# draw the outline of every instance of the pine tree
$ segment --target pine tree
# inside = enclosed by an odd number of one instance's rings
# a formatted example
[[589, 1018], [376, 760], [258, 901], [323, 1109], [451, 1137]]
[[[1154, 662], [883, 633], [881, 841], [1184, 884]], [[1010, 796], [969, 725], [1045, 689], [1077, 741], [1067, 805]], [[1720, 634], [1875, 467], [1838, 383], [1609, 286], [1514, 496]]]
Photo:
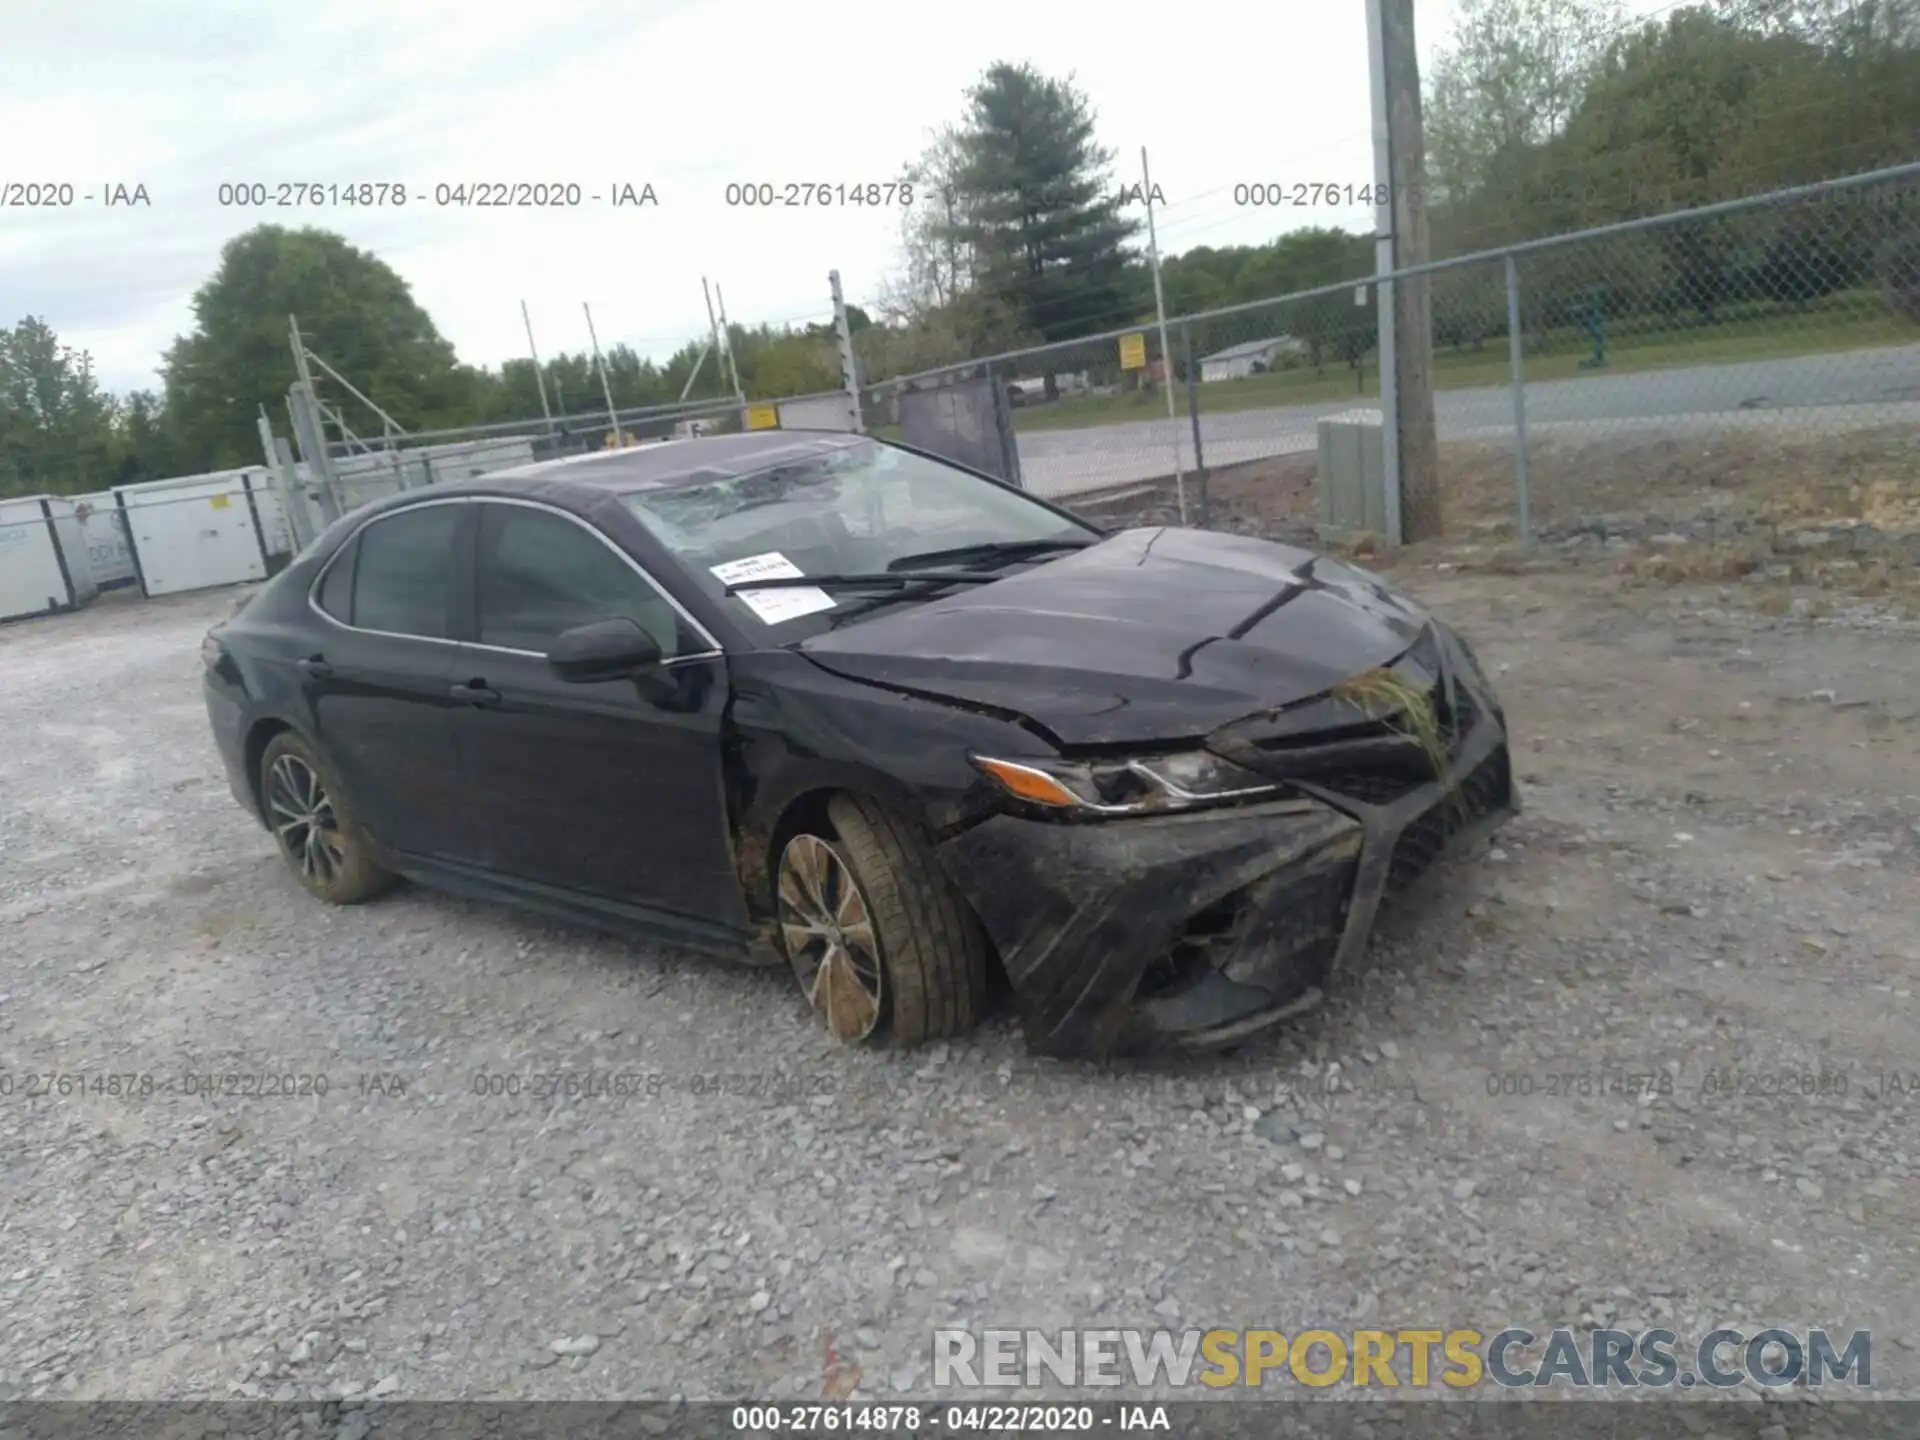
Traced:
[[1030, 66], [992, 65], [969, 93], [970, 111], [958, 134], [961, 157], [953, 180], [967, 202], [957, 209], [956, 240], [982, 261], [981, 285], [1050, 343], [1118, 328], [1130, 320], [1138, 301], [1129, 271], [1128, 243], [1141, 226], [1123, 215], [1121, 192], [1111, 179], [1112, 153], [1095, 144], [1093, 108], [1071, 82], [1043, 77]]

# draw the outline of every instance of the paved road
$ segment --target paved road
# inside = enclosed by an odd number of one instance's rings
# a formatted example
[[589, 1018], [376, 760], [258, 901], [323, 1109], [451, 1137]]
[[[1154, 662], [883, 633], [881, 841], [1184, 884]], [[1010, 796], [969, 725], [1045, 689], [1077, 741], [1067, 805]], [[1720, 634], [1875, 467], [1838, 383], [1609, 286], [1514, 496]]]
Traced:
[[[1526, 393], [1528, 429], [1549, 432], [1563, 427], [1594, 426], [1694, 430], [1707, 421], [1781, 419], [1780, 411], [1832, 407], [1852, 425], [1920, 418], [1920, 344], [1715, 366], [1610, 374], [1530, 384]], [[1028, 433], [1018, 440], [1025, 483], [1038, 494], [1062, 495], [1166, 475], [1174, 468], [1171, 426], [1162, 419]], [[1313, 450], [1319, 418], [1374, 403], [1360, 395], [1317, 405], [1207, 413], [1202, 391], [1203, 456], [1211, 467]], [[1482, 438], [1512, 433], [1512, 390], [1497, 386], [1439, 392], [1437, 399], [1438, 422], [1444, 439]], [[1179, 419], [1182, 464], [1193, 464], [1190, 421]], [[1843, 423], [1837, 413], [1820, 417], [1820, 424]]]

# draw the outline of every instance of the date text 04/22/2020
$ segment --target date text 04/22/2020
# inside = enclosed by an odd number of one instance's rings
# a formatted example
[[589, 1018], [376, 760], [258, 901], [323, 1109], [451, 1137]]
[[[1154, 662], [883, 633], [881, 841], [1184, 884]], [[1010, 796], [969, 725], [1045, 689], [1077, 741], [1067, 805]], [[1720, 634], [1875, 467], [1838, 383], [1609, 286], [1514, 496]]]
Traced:
[[169, 1097], [212, 1099], [308, 1099], [325, 1097], [333, 1086], [328, 1074], [317, 1072], [249, 1071], [191, 1071], [100, 1070], [0, 1072], [0, 1099], [25, 1101], [83, 1099], [140, 1100]]
[[506, 1071], [474, 1071], [469, 1080], [470, 1094], [491, 1098], [614, 1100], [649, 1099], [667, 1095], [683, 1095], [762, 1099], [774, 1104], [834, 1095], [837, 1087], [833, 1074], [797, 1075], [768, 1072], [745, 1073], [692, 1071], [649, 1072], [616, 1070], [534, 1069]]
[[763, 1436], [849, 1432], [856, 1433], [918, 1435], [934, 1433], [993, 1435], [1152, 1430], [1172, 1430], [1165, 1406], [1154, 1404], [1063, 1405], [1057, 1404], [960, 1404], [935, 1407], [910, 1404], [805, 1402], [796, 1404], [749, 1404], [734, 1407], [729, 1418], [735, 1434]]
[[257, 209], [392, 209], [411, 205], [442, 209], [578, 210], [588, 208], [656, 208], [662, 203], [656, 185], [646, 180], [612, 180], [590, 185], [566, 180], [540, 181], [482, 179], [414, 186], [394, 181], [331, 182], [303, 181], [258, 181], [224, 182], [215, 188], [215, 203], [222, 208]]

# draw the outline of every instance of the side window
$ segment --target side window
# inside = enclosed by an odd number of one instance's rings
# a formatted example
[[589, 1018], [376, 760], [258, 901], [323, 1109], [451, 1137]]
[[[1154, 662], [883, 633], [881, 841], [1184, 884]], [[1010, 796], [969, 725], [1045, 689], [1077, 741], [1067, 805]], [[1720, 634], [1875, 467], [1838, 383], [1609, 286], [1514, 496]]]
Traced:
[[587, 623], [621, 617], [633, 619], [653, 636], [666, 659], [701, 648], [684, 632], [676, 610], [651, 584], [605, 542], [582, 525], [552, 513], [525, 507], [486, 503], [481, 509], [477, 571], [477, 640], [482, 644], [545, 654], [562, 632]]
[[452, 505], [429, 505], [376, 520], [361, 531], [354, 560], [352, 624], [363, 629], [430, 638], [450, 638], [455, 533], [463, 507]]
[[318, 605], [327, 615], [344, 624], [352, 624], [352, 588], [358, 545], [356, 541], [348, 544], [330, 564], [316, 599]]

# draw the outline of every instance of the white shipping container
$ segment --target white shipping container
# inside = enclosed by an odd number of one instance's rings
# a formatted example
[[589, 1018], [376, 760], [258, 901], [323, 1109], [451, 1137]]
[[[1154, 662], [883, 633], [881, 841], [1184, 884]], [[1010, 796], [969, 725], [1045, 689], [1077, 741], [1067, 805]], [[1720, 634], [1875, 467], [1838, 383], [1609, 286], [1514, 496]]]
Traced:
[[11, 619], [75, 609], [94, 597], [98, 590], [88, 561], [86, 542], [72, 501], [66, 497], [36, 496], [0, 499], [0, 619]]
[[101, 589], [134, 584], [137, 580], [124, 520], [111, 490], [72, 497], [75, 515], [80, 522], [95, 583]]
[[115, 487], [113, 494], [125, 520], [136, 570], [144, 594], [149, 597], [261, 580], [269, 574], [267, 538], [258, 490], [265, 489], [264, 470], [258, 468]]
[[283, 557], [290, 558], [297, 548], [293, 543], [277, 477], [272, 472], [262, 469], [248, 472], [249, 484], [259, 519], [265, 552], [270, 560]]

